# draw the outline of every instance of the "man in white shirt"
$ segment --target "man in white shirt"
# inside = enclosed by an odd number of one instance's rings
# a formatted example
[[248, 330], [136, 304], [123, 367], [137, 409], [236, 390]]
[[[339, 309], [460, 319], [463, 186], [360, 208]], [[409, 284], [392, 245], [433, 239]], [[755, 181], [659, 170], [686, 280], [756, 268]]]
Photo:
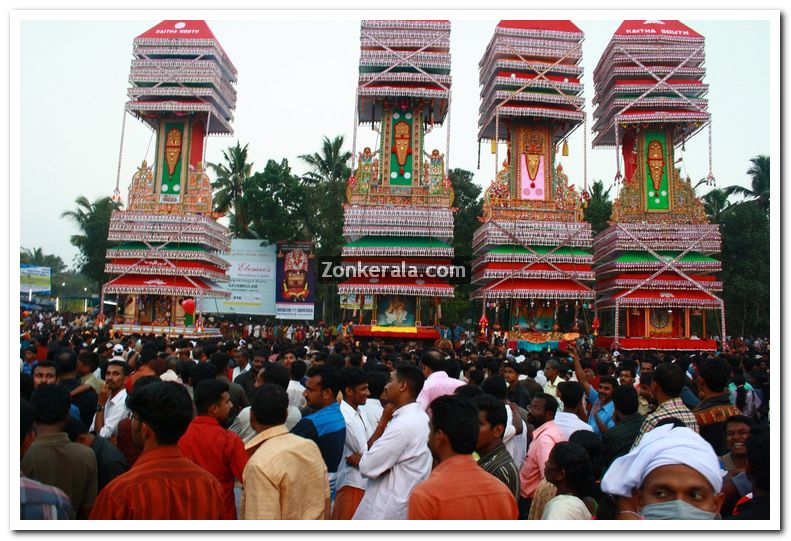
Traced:
[[98, 403], [90, 431], [106, 439], [111, 439], [116, 435], [120, 421], [128, 415], [126, 404], [127, 393], [125, 386], [129, 370], [128, 364], [120, 360], [111, 360], [108, 364], [105, 376], [105, 384], [98, 396]]
[[390, 381], [385, 387], [382, 397], [388, 404], [369, 441], [370, 448], [360, 457], [359, 468], [362, 476], [368, 479], [365, 494], [353, 517], [354, 520], [376, 519], [407, 520], [409, 498], [416, 485], [428, 478], [432, 464], [432, 456], [428, 447], [429, 417], [415, 400], [423, 387], [424, 377], [421, 371], [412, 364], [398, 364], [392, 373]]
[[380, 398], [389, 379], [389, 372], [382, 372], [372, 371], [368, 373], [368, 382], [370, 395], [365, 404], [359, 407], [365, 417], [369, 427], [375, 427], [379, 422], [383, 413], [383, 405]]
[[547, 359], [544, 369], [544, 374], [546, 378], [546, 382], [543, 386], [544, 393], [548, 394], [559, 400], [559, 398], [557, 391], [558, 384], [564, 380], [559, 376], [560, 370], [560, 363], [555, 359]]
[[[568, 439], [575, 431], [580, 430], [593, 431], [592, 427], [586, 422], [581, 419], [578, 414], [581, 410], [582, 398], [584, 394], [584, 388], [581, 383], [574, 381], [565, 382], [561, 381], [557, 386], [558, 396], [563, 407], [563, 411], [557, 411], [555, 415], [555, 422]], [[587, 417], [586, 412], [581, 412]]]
[[368, 374], [358, 367], [348, 367], [341, 370], [343, 400], [340, 404], [340, 410], [344, 418], [346, 428], [346, 432], [343, 456], [338, 467], [336, 481], [336, 495], [333, 505], [331, 519], [336, 520], [351, 520], [365, 493], [366, 480], [359, 471], [359, 460], [368, 448], [367, 443], [369, 438], [373, 433], [373, 429], [369, 426], [360, 406], [365, 404], [369, 396], [368, 381]]
[[435, 349], [430, 349], [423, 352], [420, 363], [425, 377], [425, 382], [416, 400], [423, 410], [427, 411], [432, 401], [439, 396], [452, 395], [455, 389], [465, 384], [464, 382], [454, 378], [450, 378], [446, 371], [449, 360], [446, 358], [444, 353]]
[[232, 374], [231, 381], [235, 381], [236, 378], [243, 373], [248, 371], [251, 367], [249, 360], [249, 353], [247, 349], [242, 349], [241, 347], [237, 351], [235, 357], [236, 366], [233, 370]]
[[304, 377], [307, 370], [307, 365], [305, 361], [301, 360], [294, 360], [289, 367], [290, 380], [288, 384], [287, 391], [289, 398], [289, 405], [300, 409], [305, 407], [306, 403], [304, 395], [305, 388], [301, 383], [302, 378]]

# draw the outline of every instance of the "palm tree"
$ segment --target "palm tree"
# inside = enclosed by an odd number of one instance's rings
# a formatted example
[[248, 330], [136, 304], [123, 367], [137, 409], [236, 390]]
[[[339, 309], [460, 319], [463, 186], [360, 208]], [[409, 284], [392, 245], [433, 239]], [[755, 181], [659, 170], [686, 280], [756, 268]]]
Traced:
[[312, 169], [302, 177], [309, 191], [321, 195], [310, 199], [316, 207], [306, 214], [315, 217], [310, 228], [315, 239], [325, 254], [329, 255], [339, 251], [342, 244], [343, 204], [345, 196], [346, 183], [351, 171], [347, 163], [352, 156], [352, 152], [343, 150], [344, 136], [337, 136], [332, 140], [325, 136], [322, 141], [321, 152], [298, 156]]
[[77, 259], [77, 270], [88, 276], [95, 282], [100, 283], [104, 282], [104, 266], [107, 249], [117, 244], [107, 240], [110, 220], [112, 212], [121, 207], [120, 203], [115, 202], [109, 197], [103, 197], [91, 202], [84, 196], [79, 196], [75, 201], [77, 206], [76, 210], [63, 212], [60, 218], [67, 218], [74, 222], [80, 232], [70, 236], [70, 243], [79, 249], [80, 253]]
[[232, 234], [237, 238], [250, 238], [249, 222], [244, 195], [245, 182], [251, 175], [253, 163], [248, 161], [248, 144], [242, 148], [238, 140], [236, 146], [229, 147], [223, 154], [225, 164], [208, 163], [208, 167], [213, 171], [216, 179], [212, 184], [212, 188], [218, 191], [214, 194], [215, 210], [219, 212], [229, 212], [230, 223]]
[[325, 136], [322, 142], [322, 148], [321, 153], [316, 153], [298, 156], [313, 169], [305, 175], [306, 180], [317, 182], [329, 182], [334, 183], [340, 181], [346, 182], [350, 174], [350, 168], [346, 165], [353, 154], [349, 151], [343, 151], [342, 149], [344, 142], [343, 136], [337, 136], [331, 141]]
[[770, 199], [770, 157], [765, 155], [758, 155], [750, 160], [750, 166], [746, 174], [750, 176], [751, 185], [749, 189], [736, 185], [725, 188], [726, 195], [740, 195], [756, 202], [764, 211], [768, 211]]
[[53, 275], [61, 273], [67, 268], [61, 257], [49, 254], [44, 254], [42, 248], [38, 247], [34, 247], [33, 249], [22, 248], [20, 252], [20, 263], [35, 266], [50, 267], [52, 276]]
[[718, 224], [722, 213], [724, 211], [730, 206], [728, 189], [714, 188], [701, 197], [707, 215], [711, 223]]

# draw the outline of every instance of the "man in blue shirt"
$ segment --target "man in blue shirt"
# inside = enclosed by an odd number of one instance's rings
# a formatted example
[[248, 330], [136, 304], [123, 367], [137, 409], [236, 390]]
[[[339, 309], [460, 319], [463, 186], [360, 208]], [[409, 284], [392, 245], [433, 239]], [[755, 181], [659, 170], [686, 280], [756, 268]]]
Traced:
[[613, 418], [614, 410], [614, 405], [611, 400], [614, 389], [618, 386], [618, 381], [612, 376], [606, 375], [600, 376], [598, 393], [589, 382], [583, 369], [577, 352], [573, 347], [568, 350], [573, 359], [576, 377], [578, 381], [583, 385], [588, 402], [593, 405], [589, 415], [588, 423], [592, 428], [595, 434], [601, 438], [607, 430], [614, 427], [615, 423]]
[[343, 453], [346, 436], [346, 427], [345, 420], [341, 412], [337, 396], [341, 389], [341, 376], [335, 368], [327, 365], [313, 366], [307, 373], [304, 395], [308, 406], [313, 409], [315, 413], [305, 416], [292, 428], [291, 433], [310, 439], [317, 444], [327, 467], [330, 486], [331, 498], [335, 497], [335, 485], [338, 467], [343, 458]]

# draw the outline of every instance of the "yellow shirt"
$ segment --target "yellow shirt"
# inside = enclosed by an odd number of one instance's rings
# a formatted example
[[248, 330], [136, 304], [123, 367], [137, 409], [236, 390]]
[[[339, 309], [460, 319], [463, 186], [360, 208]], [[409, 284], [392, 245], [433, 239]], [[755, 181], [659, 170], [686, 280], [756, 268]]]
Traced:
[[104, 381], [95, 377], [94, 373], [90, 373], [81, 377], [81, 383], [85, 385], [89, 385], [90, 387], [94, 389], [97, 394], [99, 393], [104, 384]]
[[286, 425], [279, 425], [259, 433], [244, 446], [248, 452], [257, 447], [244, 469], [240, 518], [262, 520], [312, 520], [328, 518], [330, 493], [327, 469], [318, 446], [311, 440], [288, 433]]

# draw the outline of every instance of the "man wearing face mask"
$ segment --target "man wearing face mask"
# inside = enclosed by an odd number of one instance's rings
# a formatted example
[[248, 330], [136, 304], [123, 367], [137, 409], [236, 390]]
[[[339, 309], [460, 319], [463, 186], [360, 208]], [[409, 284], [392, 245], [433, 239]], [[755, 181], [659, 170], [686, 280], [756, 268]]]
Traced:
[[723, 472], [720, 468], [719, 461], [710, 444], [694, 431], [685, 427], [666, 424], [655, 428], [641, 439], [640, 443], [626, 455], [618, 458], [613, 462], [601, 482], [602, 492], [618, 497], [617, 519], [626, 520], [644, 519], [665, 520], [709, 520], [718, 518], [724, 499], [722, 492]]

